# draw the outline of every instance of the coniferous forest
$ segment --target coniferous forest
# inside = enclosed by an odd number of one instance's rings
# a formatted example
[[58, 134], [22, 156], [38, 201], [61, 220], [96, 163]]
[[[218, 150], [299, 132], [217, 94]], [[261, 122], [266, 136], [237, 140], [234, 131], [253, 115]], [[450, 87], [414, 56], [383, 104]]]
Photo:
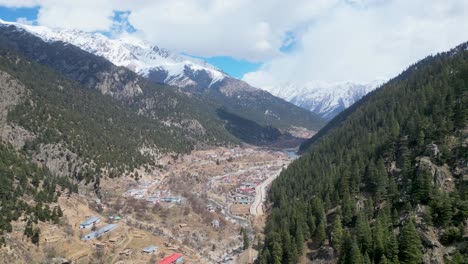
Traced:
[[[39, 221], [43, 222], [48, 221], [58, 223], [59, 219], [62, 215], [62, 211], [59, 205], [50, 206], [55, 203], [60, 195], [78, 191], [77, 185], [71, 182], [70, 178], [55, 176], [45, 169], [40, 168], [33, 164], [27, 161], [27, 158], [23, 155], [15, 153], [15, 151], [10, 145], [0, 144], [0, 241], [0, 247], [5, 244], [5, 234], [13, 231], [12, 222], [20, 219], [26, 222], [26, 227], [23, 234], [30, 239], [33, 244], [39, 244], [40, 230], [37, 225]], [[28, 202], [33, 199], [34, 203]]]
[[453, 246], [455, 250], [444, 260], [448, 263], [464, 263], [468, 257], [467, 246], [463, 238], [468, 212], [466, 171], [468, 159], [468, 57], [467, 44], [463, 44], [452, 51], [429, 57], [414, 65], [339, 115], [302, 147], [303, 156], [291, 164], [272, 185], [269, 196], [271, 211], [265, 230], [266, 235], [259, 263], [295, 263], [304, 255], [308, 256], [325, 248], [333, 248], [333, 258], [340, 263], [422, 263], [423, 253], [435, 249], [425, 238], [429, 233], [436, 234], [437, 240], [445, 246]]

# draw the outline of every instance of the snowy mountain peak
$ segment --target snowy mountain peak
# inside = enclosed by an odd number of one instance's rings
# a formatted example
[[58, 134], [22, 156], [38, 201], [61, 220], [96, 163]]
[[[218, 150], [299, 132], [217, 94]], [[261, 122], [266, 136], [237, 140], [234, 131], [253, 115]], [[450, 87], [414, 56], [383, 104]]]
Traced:
[[42, 26], [34, 26], [0, 20], [0, 24], [13, 25], [29, 32], [39, 37], [47, 42], [61, 41], [75, 45], [86, 51], [105, 58], [118, 66], [124, 66], [137, 73], [146, 77], [157, 77], [157, 82], [159, 82], [181, 87], [193, 86], [197, 85], [196, 76], [201, 75], [209, 79], [207, 84], [210, 86], [224, 79], [227, 75], [215, 67], [201, 60], [175, 53], [151, 44], [136, 37], [130, 34], [122, 34], [112, 38], [100, 33], [91, 33], [78, 30], [66, 29], [54, 29]]
[[319, 81], [312, 81], [303, 83], [293, 82], [284, 83], [262, 88], [274, 95], [284, 99], [296, 105], [307, 109], [322, 116], [324, 118], [329, 120], [343, 110], [347, 108], [371, 91], [375, 89], [384, 82], [379, 80], [364, 84], [362, 84], [351, 82], [338, 82], [334, 83]]

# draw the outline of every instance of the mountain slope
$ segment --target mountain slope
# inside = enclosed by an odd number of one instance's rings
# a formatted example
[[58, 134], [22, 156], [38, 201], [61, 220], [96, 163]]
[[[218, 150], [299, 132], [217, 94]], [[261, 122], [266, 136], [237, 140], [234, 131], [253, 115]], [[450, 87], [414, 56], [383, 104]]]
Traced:
[[[1, 89], [2, 95], [16, 95], [2, 102], [7, 114], [7, 119], [3, 119], [1, 128], [3, 140], [15, 145], [19, 149], [27, 151], [32, 157], [48, 166], [56, 174], [63, 176], [72, 176], [79, 180], [91, 181], [101, 174], [119, 175], [125, 171], [131, 171], [135, 168], [152, 160], [152, 156], [144, 152], [146, 148], [157, 154], [167, 152], [186, 152], [192, 149], [194, 143], [186, 136], [183, 128], [169, 127], [155, 120], [135, 112], [111, 97], [103, 95], [97, 91], [85, 88], [67, 79], [46, 67], [31, 62], [10, 51], [0, 49], [0, 57]], [[49, 159], [54, 159], [55, 153], [61, 165], [48, 163]], [[13, 105], [11, 98], [16, 98]]]
[[318, 82], [299, 83], [295, 82], [280, 84], [269, 87], [261, 87], [265, 90], [278, 97], [285, 99], [285, 100], [319, 115], [326, 120], [330, 120], [342, 111], [347, 108], [360, 99], [365, 95], [380, 86], [382, 82], [378, 81], [376, 81], [366, 84], [361, 84], [349, 82], [336, 83]]
[[[204, 62], [186, 56], [173, 53], [127, 35], [112, 39], [98, 33], [89, 33], [73, 30], [59, 30], [42, 27], [3, 22], [3, 24], [25, 30], [39, 37], [52, 45], [59, 45], [57, 41], [61, 41], [72, 44], [86, 51], [102, 57], [119, 66], [123, 66], [156, 83], [161, 83], [180, 87], [183, 91], [200, 96], [213, 103], [227, 108], [240, 117], [251, 120], [261, 126], [272, 126], [278, 129], [283, 133], [294, 127], [303, 127], [317, 132], [325, 123], [320, 117], [303, 109], [276, 97], [267, 92], [253, 87], [242, 81], [233, 78]], [[134, 88], [124, 94], [139, 94], [138, 88]]]
[[[249, 134], [243, 136], [229, 133], [225, 126], [233, 122], [233, 120], [224, 120], [218, 114], [217, 108], [225, 107], [223, 101], [195, 94], [188, 94], [169, 87], [155, 84], [147, 79], [139, 76], [126, 68], [116, 66], [105, 59], [82, 50], [75, 46], [61, 42], [45, 42], [28, 32], [11, 25], [0, 26], [0, 46], [14, 50], [39, 63], [47, 65], [69, 78], [78, 81], [84, 86], [96, 90], [120, 100], [136, 112], [146, 115], [170, 128], [185, 131], [187, 137], [193, 142], [189, 145], [200, 144], [207, 144], [214, 145], [230, 143], [236, 143]], [[256, 110], [249, 109], [239, 100], [240, 105], [231, 105], [227, 110], [232, 113], [252, 121], [252, 117], [261, 121], [261, 126], [275, 125], [274, 129], [294, 126], [299, 126], [310, 121], [309, 114], [303, 115], [303, 110], [288, 103], [273, 105], [285, 115], [289, 113], [294, 114], [291, 118], [282, 119]], [[281, 139], [278, 137], [273, 137], [268, 136], [270, 130], [264, 129], [261, 134], [251, 136], [266, 138], [258, 144], [270, 144]], [[264, 105], [254, 104], [259, 107], [267, 108], [272, 104], [268, 103]], [[272, 105], [279, 99], [272, 96], [267, 98], [273, 101]], [[252, 96], [243, 96], [252, 100]], [[286, 105], [287, 109], [280, 109]], [[230, 124], [238, 126], [243, 124]], [[250, 101], [252, 106], [254, 101]]]
[[[466, 191], [468, 176], [468, 42], [451, 51], [424, 59], [344, 111], [335, 118], [303, 147], [305, 154], [289, 166], [272, 185], [269, 198], [273, 204], [266, 228], [265, 246], [260, 257], [261, 263], [296, 263], [301, 254], [315, 263], [461, 263], [467, 258], [466, 246], [468, 210]], [[302, 247], [306, 240], [308, 247]]]

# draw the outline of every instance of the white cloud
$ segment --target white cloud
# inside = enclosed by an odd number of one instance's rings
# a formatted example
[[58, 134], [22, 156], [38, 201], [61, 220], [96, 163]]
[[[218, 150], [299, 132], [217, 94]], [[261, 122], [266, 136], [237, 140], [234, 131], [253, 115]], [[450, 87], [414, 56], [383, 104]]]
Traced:
[[[296, 0], [293, 5], [290, 1], [278, 0], [231, 0], [227, 1], [211, 0], [137, 0], [86, 0], [74, 1], [52, 0], [18, 0], [17, 6], [40, 6], [38, 24], [62, 28], [72, 28], [91, 31], [108, 29], [112, 27], [112, 16], [114, 11], [131, 11], [128, 17], [131, 24], [138, 30], [138, 34], [162, 46], [200, 56], [212, 56], [223, 55], [232, 56], [238, 59], [247, 59], [253, 61], [263, 60], [278, 55], [286, 33], [305, 23], [334, 6], [338, 0]], [[0, 0], [0, 5], [15, 6], [14, 1]]]
[[256, 87], [271, 86], [276, 84], [293, 80], [301, 82], [316, 80], [337, 81], [352, 80], [360, 82], [365, 82], [377, 79], [387, 79], [395, 76], [407, 67], [428, 55], [447, 50], [463, 42], [468, 41], [468, 1], [458, 0], [437, 1], [419, 0], [408, 1], [404, 0], [382, 1], [376, 2], [361, 0], [352, 5], [342, 4], [333, 10], [325, 17], [310, 25], [302, 35], [300, 40], [302, 48], [294, 53], [267, 61], [259, 71], [246, 74], [243, 79]]
[[16, 22], [19, 23], [27, 25], [32, 25], [36, 22], [33, 20], [29, 20], [25, 17], [21, 17], [17, 18]]
[[165, 46], [201, 56], [229, 55], [240, 59], [261, 60], [278, 55], [279, 51], [287, 32], [301, 24], [306, 23], [312, 18], [332, 7], [336, 1], [332, 0], [320, 0], [316, 1], [300, 0], [293, 2], [278, 0], [233, 0], [227, 1], [205, 0], [164, 0], [151, 2], [148, 6], [133, 9], [129, 17], [131, 23], [136, 28], [144, 32], [147, 37]]
[[86, 31], [96, 31], [100, 30], [104, 31], [109, 29], [112, 26], [113, 8], [111, 1], [91, 0], [68, 1], [58, 0], [42, 0], [37, 19], [39, 24], [52, 27], [69, 28], [73, 28]]
[[[52, 0], [0, 0], [0, 5], [12, 7], [40, 6], [38, 24], [54, 27], [73, 28], [91, 31], [125, 28], [125, 24], [117, 25], [111, 20], [115, 11], [130, 11], [128, 19], [138, 35], [163, 47], [200, 56], [214, 56], [221, 55], [265, 63], [259, 72], [246, 74], [244, 79], [258, 86], [291, 80], [346, 80], [365, 81], [392, 77], [410, 64], [429, 54], [449, 49], [457, 44], [468, 40], [468, 1], [464, 0], [307, 0], [286, 1], [282, 0], [232, 0], [228, 1], [208, 0], [88, 0], [73, 1]], [[286, 54], [280, 52], [281, 45], [289, 45], [292, 41], [296, 50]]]
[[37, 0], [0, 0], [0, 6], [13, 7], [17, 8], [28, 7], [33, 7], [39, 5], [39, 1]]

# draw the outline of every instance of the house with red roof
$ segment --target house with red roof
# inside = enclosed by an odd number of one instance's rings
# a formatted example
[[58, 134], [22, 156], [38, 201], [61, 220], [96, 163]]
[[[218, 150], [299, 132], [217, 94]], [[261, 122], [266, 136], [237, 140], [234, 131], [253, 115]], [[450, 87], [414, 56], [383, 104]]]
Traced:
[[171, 255], [162, 259], [159, 263], [160, 264], [178, 264], [183, 263], [183, 259], [182, 255], [178, 253], [175, 253]]

